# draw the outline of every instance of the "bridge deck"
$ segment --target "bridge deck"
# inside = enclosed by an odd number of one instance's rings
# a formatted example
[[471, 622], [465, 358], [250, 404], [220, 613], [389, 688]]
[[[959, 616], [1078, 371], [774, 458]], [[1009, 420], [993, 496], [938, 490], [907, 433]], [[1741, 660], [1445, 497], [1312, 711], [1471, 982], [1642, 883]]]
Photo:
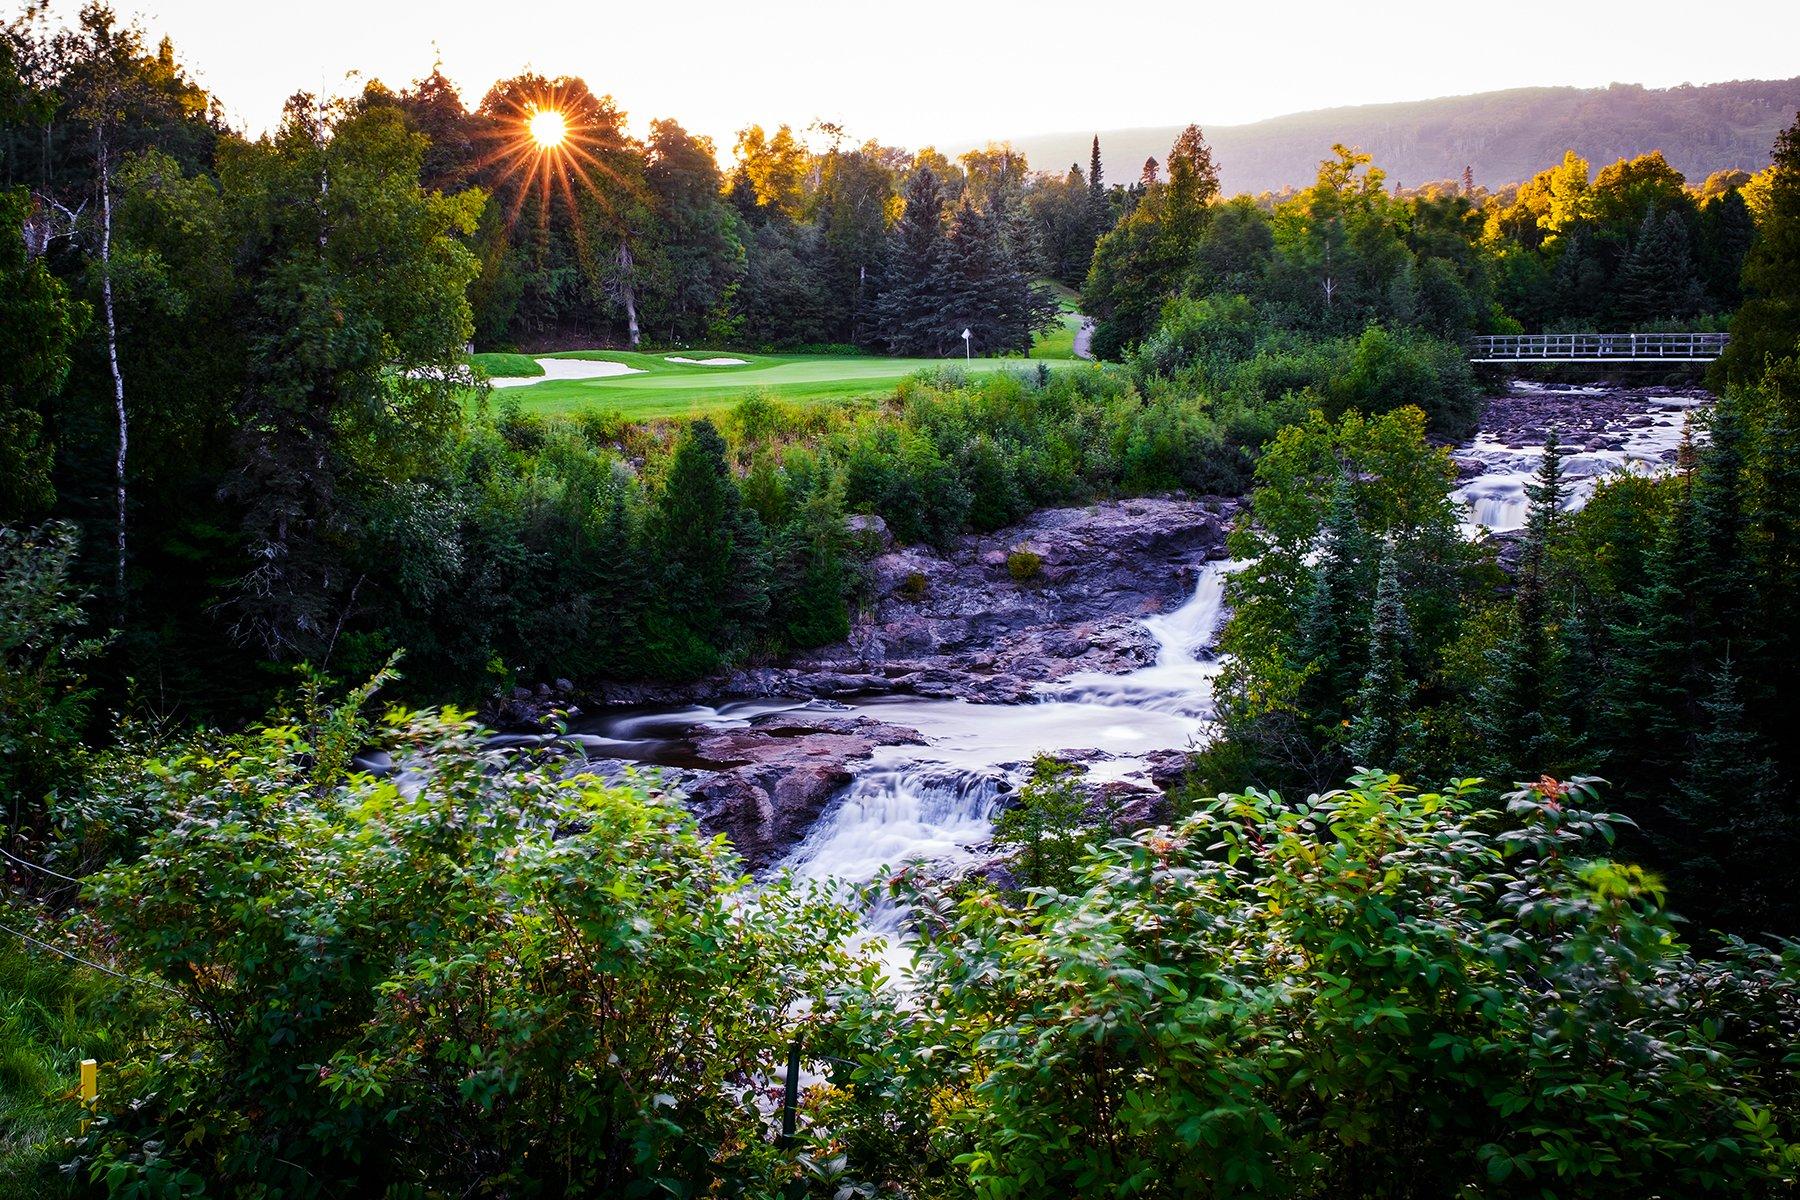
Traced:
[[1476, 363], [1551, 362], [1636, 362], [1640, 361], [1709, 362], [1717, 358], [1729, 339], [1724, 333], [1577, 333], [1559, 334], [1484, 335], [1469, 340], [1470, 361]]

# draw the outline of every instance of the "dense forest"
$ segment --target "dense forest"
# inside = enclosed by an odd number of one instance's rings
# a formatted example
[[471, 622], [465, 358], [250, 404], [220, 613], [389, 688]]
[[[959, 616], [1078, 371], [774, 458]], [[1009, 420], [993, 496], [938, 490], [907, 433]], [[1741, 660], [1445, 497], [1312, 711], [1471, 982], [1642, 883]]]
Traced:
[[[1490, 1196], [1790, 1195], [1800, 1177], [1800, 757], [1791, 599], [1800, 580], [1800, 113], [1758, 167], [1689, 181], [1656, 151], [1598, 167], [1570, 151], [1512, 185], [1395, 187], [1368, 153], [1327, 142], [1309, 188], [1227, 198], [1213, 146], [1189, 125], [1157, 161], [1114, 173], [1096, 137], [1084, 162], [1044, 174], [1004, 144], [958, 157], [849, 142], [839, 128], [745, 127], [728, 156], [664, 118], [642, 139], [583, 81], [519, 75], [468, 105], [441, 74], [332, 101], [300, 93], [266, 136], [237, 133], [167, 44], [92, 4], [66, 29], [36, 5], [0, 36], [0, 928], [0, 1195]], [[1120, 830], [1099, 817], [1067, 764], [1036, 762], [994, 827], [1010, 869], [990, 878], [900, 868], [858, 893], [745, 870], [672, 793], [641, 779], [610, 787], [544, 748], [494, 745], [474, 712], [542, 680], [692, 682], [846, 639], [869, 594], [870, 516], [902, 544], [944, 547], [1056, 506], [1170, 493], [1237, 504], [1216, 727], [1172, 790], [1169, 822]], [[1468, 536], [1448, 446], [1476, 429], [1486, 390], [1462, 345], [1475, 332], [1729, 329], [1731, 342], [1671, 471], [1606, 480], [1573, 511], [1553, 433], [1517, 539]], [[573, 345], [814, 349], [946, 359], [880, 397], [799, 407], [752, 392], [710, 416], [635, 423], [601, 407], [544, 417], [490, 388], [469, 352]], [[1056, 309], [1045, 280], [1078, 289], [1099, 363], [966, 374], [964, 353], [1023, 354]], [[904, 905], [915, 952], [902, 985], [858, 943], [859, 910]], [[792, 1051], [809, 1076], [794, 1124], [781, 1131], [780, 1069]], [[88, 1110], [68, 1095], [77, 1060], [100, 1058], [108, 1082]], [[554, 146], [523, 138], [540, 111], [559, 114]], [[405, 768], [370, 772], [370, 746]]]

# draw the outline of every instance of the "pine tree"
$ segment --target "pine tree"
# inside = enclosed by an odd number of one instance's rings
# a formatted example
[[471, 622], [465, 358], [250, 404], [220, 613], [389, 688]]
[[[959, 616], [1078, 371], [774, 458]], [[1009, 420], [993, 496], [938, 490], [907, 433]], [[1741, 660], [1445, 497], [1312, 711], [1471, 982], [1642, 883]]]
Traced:
[[949, 268], [945, 321], [959, 333], [964, 327], [972, 331], [974, 344], [985, 353], [1002, 348], [1005, 329], [999, 294], [1007, 267], [999, 222], [990, 211], [982, 211], [965, 197], [952, 215], [947, 241]]
[[1408, 763], [1408, 750], [1416, 741], [1416, 723], [1410, 715], [1416, 688], [1408, 668], [1412, 649], [1412, 631], [1399, 576], [1394, 546], [1391, 541], [1383, 549], [1370, 632], [1365, 673], [1356, 696], [1348, 748], [1353, 764], [1392, 771], [1402, 771]]
[[1795, 814], [1784, 801], [1777, 770], [1747, 717], [1734, 664], [1727, 657], [1710, 672], [1710, 689], [1701, 703], [1695, 738], [1683, 771], [1670, 790], [1666, 807], [1669, 821], [1657, 839], [1665, 855], [1681, 868], [1674, 874], [1685, 888], [1691, 888], [1715, 914], [1728, 914], [1735, 923], [1766, 919], [1772, 903], [1791, 911], [1795, 901], [1781, 879], [1792, 879], [1796, 828]]
[[1111, 225], [1111, 215], [1104, 184], [1102, 159], [1099, 139], [1096, 133], [1092, 142], [1087, 180], [1088, 194], [1088, 219], [1091, 235], [1090, 244], [1104, 234]]
[[1001, 221], [992, 209], [981, 210], [965, 198], [953, 215], [947, 240], [948, 274], [943, 318], [948, 336], [957, 337], [964, 328], [971, 330], [974, 349], [983, 353], [1028, 352], [1035, 332], [1055, 317], [1055, 301], [1033, 282], [1031, 271], [1014, 256]]
[[657, 537], [662, 573], [662, 594], [647, 620], [653, 656], [670, 676], [698, 674], [716, 667], [722, 653], [729, 651], [767, 611], [769, 562], [766, 534], [755, 514], [744, 506], [729, 468], [726, 443], [711, 420], [703, 418], [690, 424], [678, 440], [657, 503]]
[[1704, 293], [1690, 253], [1688, 232], [1678, 213], [1659, 214], [1654, 207], [1646, 213], [1616, 284], [1614, 307], [1625, 321], [1646, 321], [1662, 318], [1682, 318], [1694, 315], [1703, 307]]
[[1687, 683], [1690, 677], [1692, 637], [1690, 602], [1693, 564], [1690, 480], [1679, 477], [1669, 485], [1677, 490], [1669, 518], [1648, 563], [1642, 588], [1624, 598], [1620, 615], [1609, 625], [1608, 639], [1613, 647], [1601, 688], [1606, 757], [1601, 769], [1628, 792], [1642, 793], [1663, 786], [1679, 763], [1687, 732]]
[[1527, 491], [1530, 503], [1508, 632], [1487, 656], [1489, 672], [1476, 694], [1475, 726], [1482, 737], [1488, 772], [1505, 783], [1535, 777], [1540, 773], [1562, 774], [1571, 764], [1575, 753], [1569, 723], [1569, 700], [1562, 687], [1562, 661], [1551, 609], [1551, 558], [1561, 524], [1560, 510], [1563, 498], [1562, 447], [1554, 431], [1548, 436], [1538, 473]]
[[1745, 666], [1745, 691], [1754, 697], [1759, 726], [1778, 753], [1786, 777], [1800, 777], [1800, 738], [1780, 736], [1780, 731], [1800, 727], [1800, 631], [1793, 617], [1794, 598], [1800, 595], [1800, 458], [1793, 450], [1800, 442], [1800, 363], [1772, 372], [1759, 387], [1740, 398], [1754, 401], [1754, 417], [1747, 443], [1743, 488], [1743, 568], [1747, 577], [1742, 644], [1760, 648], [1753, 656], [1737, 651]]
[[1753, 384], [1763, 375], [1766, 361], [1793, 355], [1800, 340], [1800, 117], [1797, 113], [1795, 122], [1779, 135], [1774, 145], [1765, 209], [1759, 213], [1756, 237], [1745, 258], [1742, 279], [1743, 291], [1749, 297], [1732, 321], [1732, 338], [1712, 375], [1717, 391], [1724, 382]]
[[906, 185], [904, 211], [891, 236], [882, 294], [877, 306], [877, 322], [883, 342], [896, 354], [934, 356], [947, 352], [950, 332], [944, 313], [949, 296], [947, 241], [944, 228], [944, 196], [938, 176], [930, 167], [920, 167]]
[[1746, 574], [1744, 492], [1746, 432], [1742, 397], [1730, 392], [1713, 406], [1707, 420], [1708, 437], [1698, 456], [1688, 513], [1693, 523], [1691, 542], [1694, 560], [1686, 572], [1690, 592], [1688, 603], [1693, 619], [1696, 667], [1724, 656], [1728, 642], [1735, 645], [1739, 654], [1755, 657], [1756, 647], [1746, 644], [1745, 615], [1752, 584]]
[[1743, 299], [1741, 279], [1745, 259], [1755, 239], [1755, 222], [1740, 190], [1736, 188], [1707, 200], [1701, 209], [1696, 260], [1709, 297], [1715, 307], [1725, 312], [1735, 309]]

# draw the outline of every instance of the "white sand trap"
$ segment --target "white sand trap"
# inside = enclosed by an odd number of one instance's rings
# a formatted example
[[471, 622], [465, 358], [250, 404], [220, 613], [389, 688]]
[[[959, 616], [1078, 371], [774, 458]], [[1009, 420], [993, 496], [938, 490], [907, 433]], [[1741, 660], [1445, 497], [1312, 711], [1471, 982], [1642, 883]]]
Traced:
[[683, 356], [666, 356], [665, 361], [672, 363], [709, 366], [725, 366], [748, 365], [747, 360], [733, 357], [715, 357], [704, 359], [699, 359]]
[[542, 376], [497, 378], [491, 380], [491, 385], [496, 388], [530, 385], [550, 380], [583, 380], [643, 373], [641, 369], [610, 361], [581, 359], [539, 358], [535, 360], [545, 371]]

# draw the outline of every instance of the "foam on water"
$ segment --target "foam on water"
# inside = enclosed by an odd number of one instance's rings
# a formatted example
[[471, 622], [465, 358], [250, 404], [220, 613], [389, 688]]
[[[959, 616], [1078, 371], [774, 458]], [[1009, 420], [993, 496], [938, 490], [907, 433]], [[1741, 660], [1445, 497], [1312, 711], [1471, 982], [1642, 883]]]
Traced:
[[[784, 864], [804, 878], [859, 883], [874, 879], [881, 870], [920, 860], [953, 867], [968, 863], [991, 835], [993, 815], [1003, 796], [1018, 786], [1033, 757], [1046, 751], [1072, 751], [1087, 764], [1088, 779], [1101, 783], [1145, 775], [1151, 752], [1199, 745], [1218, 667], [1210, 651], [1224, 617], [1224, 583], [1235, 562], [1205, 563], [1191, 597], [1177, 609], [1147, 618], [1143, 624], [1159, 646], [1155, 663], [1124, 675], [1083, 674], [1046, 690], [1038, 704], [1002, 706], [912, 698], [881, 698], [856, 705], [857, 710], [921, 731], [928, 745], [882, 748], [860, 772], [844, 794]], [[876, 933], [896, 933], [902, 914], [881, 907], [868, 915]]]
[[[1542, 445], [1511, 446], [1484, 431], [1469, 444], [1455, 451], [1452, 456], [1466, 467], [1473, 466], [1478, 472], [1457, 489], [1456, 499], [1468, 509], [1471, 518], [1463, 527], [1471, 536], [1517, 530], [1524, 526], [1529, 505], [1526, 489], [1535, 476], [1545, 451]], [[1699, 397], [1664, 397], [1653, 400], [1648, 423], [1626, 429], [1619, 449], [1566, 452], [1563, 467], [1566, 484], [1563, 511], [1582, 508], [1604, 479], [1622, 473], [1650, 475], [1667, 469], [1672, 455], [1682, 443], [1689, 411], [1705, 403]], [[1537, 384], [1532, 389], [1589, 394], [1603, 389], [1585, 388], [1548, 389]]]

